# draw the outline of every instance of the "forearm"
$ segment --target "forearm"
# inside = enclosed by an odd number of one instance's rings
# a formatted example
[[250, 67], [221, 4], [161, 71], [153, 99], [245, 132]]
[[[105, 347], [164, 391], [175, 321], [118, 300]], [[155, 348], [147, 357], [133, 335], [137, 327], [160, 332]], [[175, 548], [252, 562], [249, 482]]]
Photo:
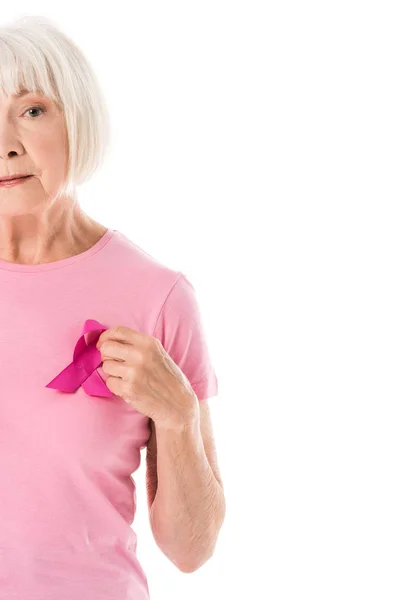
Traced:
[[156, 426], [157, 448], [157, 474], [158, 482], [156, 495], [150, 513], [150, 521], [155, 540], [166, 556], [182, 570], [195, 570], [208, 560], [213, 553], [217, 539], [225, 514], [225, 500], [223, 490], [215, 478], [206, 456], [201, 435], [199, 418], [193, 418], [185, 428], [171, 429]]

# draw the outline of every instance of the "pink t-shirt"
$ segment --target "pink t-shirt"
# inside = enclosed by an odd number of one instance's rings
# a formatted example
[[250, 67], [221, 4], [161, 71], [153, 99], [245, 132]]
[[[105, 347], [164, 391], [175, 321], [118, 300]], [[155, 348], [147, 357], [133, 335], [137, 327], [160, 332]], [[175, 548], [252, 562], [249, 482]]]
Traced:
[[[35, 265], [16, 264], [0, 260], [0, 367], [1, 371], [0, 410], [0, 600], [149, 600], [149, 588], [146, 576], [136, 556], [137, 538], [132, 526], [136, 508], [136, 486], [131, 476], [140, 466], [141, 453], [150, 435], [148, 418], [116, 395], [111, 398], [88, 395], [81, 386], [73, 393], [46, 388], [47, 384], [71, 363], [76, 342], [87, 319], [97, 320], [107, 328], [123, 325], [158, 338], [168, 353], [189, 379], [199, 401], [217, 394], [218, 384], [208, 350], [194, 288], [183, 273], [166, 267], [117, 230], [108, 229], [101, 239], [86, 252], [58, 261]], [[106, 376], [99, 366], [98, 373], [104, 380]]]

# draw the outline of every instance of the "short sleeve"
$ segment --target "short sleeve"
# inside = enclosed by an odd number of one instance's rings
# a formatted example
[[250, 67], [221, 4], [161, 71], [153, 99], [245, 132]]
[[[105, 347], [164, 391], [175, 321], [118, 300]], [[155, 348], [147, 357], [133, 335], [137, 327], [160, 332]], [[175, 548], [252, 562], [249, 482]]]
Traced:
[[211, 359], [205, 333], [200, 309], [194, 287], [184, 274], [180, 273], [178, 278], [169, 293], [161, 309], [154, 329], [153, 336], [159, 339], [165, 350], [186, 376], [199, 401], [218, 394], [218, 382]]

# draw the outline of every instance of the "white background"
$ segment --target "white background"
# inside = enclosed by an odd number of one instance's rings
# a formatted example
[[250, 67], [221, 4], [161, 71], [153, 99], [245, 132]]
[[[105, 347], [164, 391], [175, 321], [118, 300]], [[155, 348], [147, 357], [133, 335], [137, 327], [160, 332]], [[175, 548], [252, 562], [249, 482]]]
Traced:
[[148, 578], [152, 600], [218, 600], [223, 597], [277, 600], [398, 600], [400, 596], [399, 391], [400, 308], [399, 279], [399, 162], [400, 158], [399, 21], [396, 2], [247, 1], [67, 3], [37, 2], [18, 1], [18, 14], [10, 3], [2, 3], [2, 22], [30, 13], [49, 17], [78, 43], [96, 70], [109, 104], [114, 139], [107, 165], [78, 191], [81, 204], [96, 221], [121, 231], [164, 264], [185, 272], [196, 288], [219, 383], [219, 396], [209, 399], [228, 512], [213, 559], [193, 574], [182, 574], [155, 546], [148, 520], [145, 490], [145, 450], [136, 476], [138, 508], [133, 527], [138, 536], [138, 556]]

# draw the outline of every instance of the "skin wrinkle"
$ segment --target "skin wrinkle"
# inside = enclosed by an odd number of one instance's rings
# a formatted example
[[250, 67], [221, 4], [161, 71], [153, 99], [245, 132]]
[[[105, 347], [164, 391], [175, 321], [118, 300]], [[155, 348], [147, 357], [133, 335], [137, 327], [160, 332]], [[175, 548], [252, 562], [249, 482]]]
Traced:
[[13, 187], [0, 187], [0, 260], [22, 264], [38, 264], [56, 261], [81, 253], [93, 246], [108, 229], [90, 218], [81, 208], [75, 198], [62, 197], [56, 203], [52, 200], [66, 177], [68, 143], [64, 115], [60, 107], [49, 98], [41, 94], [32, 92], [23, 96], [0, 96], [0, 177], [19, 172], [35, 175], [24, 183]]
[[222, 487], [215, 478], [206, 455], [199, 428], [199, 421], [195, 420], [180, 432], [175, 430], [161, 429], [157, 430], [157, 456], [158, 488], [151, 508], [150, 519], [153, 532], [156, 541], [166, 555], [183, 571], [190, 572], [198, 568], [212, 556], [225, 515], [225, 501]]

